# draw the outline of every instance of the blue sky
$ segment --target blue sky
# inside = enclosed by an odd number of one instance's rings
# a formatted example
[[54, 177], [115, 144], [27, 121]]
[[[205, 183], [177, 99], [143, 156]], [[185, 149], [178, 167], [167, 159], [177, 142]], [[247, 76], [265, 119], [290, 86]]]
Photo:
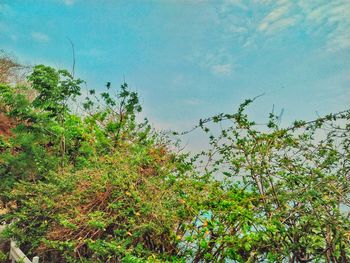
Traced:
[[20, 61], [32, 64], [44, 63], [60, 68], [71, 68], [71, 51], [67, 36], [74, 42], [76, 53], [76, 75], [86, 81], [89, 88], [102, 88], [107, 81], [118, 87], [124, 77], [132, 89], [137, 90], [141, 96], [145, 114], [158, 128], [186, 129], [197, 123], [199, 118], [205, 117], [221, 112], [233, 112], [244, 99], [265, 93], [249, 110], [254, 119], [263, 120], [274, 104], [277, 111], [284, 109], [283, 124], [296, 119], [313, 119], [319, 114], [338, 111], [349, 108], [350, 104], [350, 0], [245, 0], [202, 1], [198, 0], [123, 0], [0, 0], [0, 48], [13, 53]]

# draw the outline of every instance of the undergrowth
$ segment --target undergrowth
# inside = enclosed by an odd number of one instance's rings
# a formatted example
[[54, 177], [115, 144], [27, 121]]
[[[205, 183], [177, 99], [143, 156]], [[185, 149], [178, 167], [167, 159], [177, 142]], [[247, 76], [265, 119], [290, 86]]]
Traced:
[[0, 85], [0, 108], [12, 124], [11, 132], [0, 136], [0, 199], [8, 212], [0, 216], [0, 220], [10, 224], [3, 233], [5, 237], [14, 238], [28, 255], [39, 255], [42, 262], [226, 262], [230, 260], [234, 262], [348, 262], [350, 256], [349, 186], [350, 157], [349, 150], [350, 138], [349, 111], [331, 114], [313, 121], [298, 121], [286, 128], [280, 127], [278, 118], [271, 113], [265, 128], [258, 127], [244, 111], [254, 100], [245, 100], [234, 114], [220, 114], [200, 121], [196, 127], [208, 135], [211, 148], [196, 155], [176, 151], [177, 147], [167, 136], [154, 131], [147, 121], [138, 122], [135, 117], [142, 109], [136, 92], [130, 91], [126, 83], [117, 88], [108, 83], [101, 94], [92, 89], [82, 104], [75, 101], [81, 94], [82, 80], [76, 79], [68, 72], [40, 65], [34, 68], [26, 85], [16, 86], [4, 83]]

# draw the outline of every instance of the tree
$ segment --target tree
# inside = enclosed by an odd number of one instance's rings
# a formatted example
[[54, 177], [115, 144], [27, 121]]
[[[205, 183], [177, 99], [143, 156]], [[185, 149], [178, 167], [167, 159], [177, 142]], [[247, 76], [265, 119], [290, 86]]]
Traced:
[[141, 109], [137, 93], [130, 91], [125, 83], [115, 90], [109, 82], [104, 91], [98, 95], [95, 90], [90, 90], [79, 114], [73, 114], [70, 110], [80, 92], [81, 80], [76, 80], [67, 72], [40, 65], [35, 67], [29, 79], [31, 88], [36, 90], [38, 96], [31, 101], [20, 90], [25, 88], [0, 85], [0, 102], [7, 114], [16, 121], [16, 126], [12, 131], [14, 136], [0, 139], [0, 199], [15, 204], [2, 219], [13, 224], [4, 232], [7, 237], [15, 238], [28, 253], [36, 253], [49, 262], [227, 262], [350, 262], [350, 222], [349, 218], [350, 178], [350, 110], [309, 121], [297, 121], [289, 127], [280, 127], [278, 117], [271, 113], [265, 127], [256, 125], [245, 112], [253, 100], [248, 100], [241, 104], [235, 114], [220, 114], [200, 121], [197, 127], [209, 135], [210, 149], [194, 156], [173, 151], [174, 145], [168, 137], [153, 131], [147, 121], [138, 123], [135, 116]]

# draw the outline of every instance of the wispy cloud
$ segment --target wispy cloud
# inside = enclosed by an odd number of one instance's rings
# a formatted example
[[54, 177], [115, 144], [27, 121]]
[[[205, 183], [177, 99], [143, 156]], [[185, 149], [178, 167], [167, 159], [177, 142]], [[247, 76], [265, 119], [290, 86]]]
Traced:
[[203, 103], [203, 101], [197, 98], [188, 98], [190, 99], [183, 100], [183, 103], [187, 105], [194, 106], [195, 106], [199, 105]]
[[220, 64], [218, 65], [214, 65], [211, 67], [213, 72], [216, 74], [221, 75], [228, 75], [232, 73], [233, 72], [233, 68], [232, 64]]
[[194, 56], [194, 60], [196, 60], [201, 68], [205, 69], [210, 70], [213, 74], [223, 76], [228, 76], [234, 72], [235, 65], [233, 56], [232, 55], [229, 51], [229, 50], [221, 48], [222, 49], [220, 49], [216, 51], [212, 51], [204, 52], [206, 51], [197, 52]]
[[224, 0], [223, 3], [222, 8], [221, 6], [222, 11], [225, 11], [225, 8], [230, 8], [230, 6], [234, 6], [239, 8], [245, 10], [248, 8], [246, 4], [245, 5], [244, 1], [240, 0]]
[[289, 17], [291, 18], [286, 18], [280, 19], [274, 22], [269, 24], [268, 26], [264, 31], [265, 33], [269, 35], [273, 35], [281, 31], [285, 30], [290, 27], [294, 26], [297, 22], [297, 18], [293, 17]]
[[75, 0], [62, 0], [63, 4], [67, 5], [68, 6], [74, 5], [73, 4], [77, 1]]
[[[258, 1], [254, 0], [243, 1], [235, 0], [226, 0], [218, 10], [221, 20], [221, 25], [226, 28], [226, 32], [232, 34], [237, 38], [242, 40], [242, 46], [254, 46], [257, 37], [272, 37], [284, 32], [289, 29], [296, 28], [305, 31], [314, 37], [319, 37], [324, 40], [324, 46], [329, 50], [333, 51], [350, 48], [350, 1], [346, 0], [335, 0], [331, 1], [327, 0], [312, 1], [308, 0], [262, 0]], [[242, 12], [249, 12], [250, 15], [242, 16]]]
[[50, 40], [49, 36], [43, 33], [39, 32], [32, 32], [31, 35], [34, 40], [38, 42], [43, 42], [41, 43], [48, 42]]
[[325, 35], [327, 41], [326, 46], [328, 50], [334, 51], [347, 48], [350, 48], [350, 2], [346, 0], [324, 1], [320, 4], [316, 5], [311, 1], [299, 0], [299, 5], [305, 16], [305, 20], [312, 30]]
[[271, 11], [270, 12], [268, 15], [266, 15], [260, 24], [258, 28], [260, 31], [264, 31], [269, 25], [275, 22], [277, 21], [275, 20], [281, 19], [288, 11], [288, 5], [281, 5], [283, 6], [279, 6]]
[[258, 31], [271, 35], [288, 28], [296, 24], [297, 20], [297, 16], [292, 16], [288, 14], [290, 9], [291, 9], [291, 4], [288, 2], [280, 5], [270, 11], [262, 20], [258, 26]]

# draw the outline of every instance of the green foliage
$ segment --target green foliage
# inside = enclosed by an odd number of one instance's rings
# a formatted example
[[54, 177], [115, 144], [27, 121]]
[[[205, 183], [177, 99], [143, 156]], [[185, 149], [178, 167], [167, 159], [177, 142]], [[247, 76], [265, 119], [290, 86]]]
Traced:
[[69, 109], [67, 104], [69, 99], [73, 99], [80, 94], [80, 85], [84, 82], [79, 79], [75, 80], [69, 72], [65, 70], [56, 70], [50, 67], [42, 65], [39, 65], [34, 68], [33, 72], [28, 79], [32, 83], [32, 88], [38, 92], [39, 94], [32, 103], [34, 107], [46, 110], [56, 116], [63, 113]]
[[[183, 225], [187, 222], [191, 222], [193, 217], [200, 212], [190, 205], [205, 197], [207, 186], [202, 183], [193, 181], [184, 174], [176, 173], [179, 160], [163, 146], [152, 140], [131, 144], [124, 142], [115, 153], [100, 157], [95, 167], [87, 168], [75, 172], [69, 171], [57, 174], [50, 174], [45, 177], [45, 181], [40, 181], [35, 184], [20, 182], [8, 197], [12, 200], [21, 200], [18, 205], [22, 208], [6, 216], [7, 220], [16, 219], [8, 230], [10, 235], [15, 237], [22, 246], [32, 252], [36, 252], [45, 256], [45, 252], [55, 250], [61, 252], [61, 256], [66, 260], [81, 259], [87, 260], [93, 258], [93, 262], [105, 262], [106, 259], [119, 261], [126, 257], [137, 257], [145, 259], [150, 257], [166, 259], [176, 257], [176, 248], [181, 239], [176, 238], [185, 234], [186, 229]], [[201, 193], [193, 190], [200, 187]], [[58, 262], [64, 259], [57, 257]]]
[[[199, 158], [202, 162], [207, 158], [211, 165], [207, 165], [206, 173], [224, 178], [224, 184], [229, 190], [232, 185], [239, 185], [239, 189], [245, 189], [245, 194], [255, 194], [247, 200], [255, 200], [246, 211], [238, 209], [245, 218], [236, 218], [230, 222], [225, 218], [234, 208], [226, 210], [222, 207], [216, 212], [211, 210], [216, 221], [216, 229], [225, 228], [224, 232], [214, 231], [215, 248], [207, 252], [209, 256], [215, 254], [242, 262], [264, 259], [274, 262], [348, 262], [350, 254], [350, 248], [349, 193], [349, 144], [350, 132], [349, 128], [350, 110], [335, 114], [309, 122], [297, 122], [290, 128], [279, 128], [277, 116], [271, 114], [265, 130], [257, 127], [254, 122], [249, 120], [244, 108], [253, 102], [249, 100], [241, 105], [237, 113], [232, 115], [218, 115], [201, 123], [201, 128], [207, 133], [212, 133], [210, 137], [211, 149]], [[217, 132], [206, 125], [211, 122], [219, 123], [230, 119], [234, 124]], [[236, 242], [232, 233], [236, 233], [240, 240]], [[205, 245], [203, 251], [209, 248]]]
[[6, 261], [8, 259], [8, 255], [5, 253], [1, 251], [0, 252], [0, 262]]
[[[69, 109], [81, 107], [75, 100], [80, 93], [81, 80], [75, 80], [68, 72], [40, 65], [35, 67], [29, 79], [31, 87], [15, 87], [0, 84], [0, 109], [14, 122], [11, 136], [0, 136], [0, 201], [8, 206], [10, 212], [0, 217], [4, 221], [13, 223], [4, 231], [4, 236], [15, 238], [28, 254], [39, 254], [43, 262], [229, 262], [312, 262], [346, 262], [350, 261], [349, 178], [350, 112], [346, 111], [308, 122], [298, 120], [289, 128], [280, 127], [278, 117], [271, 113], [265, 127], [257, 126], [246, 113], [246, 109], [254, 100], [245, 100], [234, 114], [220, 114], [207, 119], [201, 119], [197, 127], [209, 135], [210, 149], [195, 156], [174, 152], [175, 145], [166, 137], [153, 131], [147, 121], [137, 123], [136, 116], [141, 110], [137, 93], [130, 91], [126, 83], [115, 89], [109, 82], [100, 94], [92, 89], [82, 105], [81, 112], [75, 114]], [[27, 93], [36, 94], [31, 100]]]

